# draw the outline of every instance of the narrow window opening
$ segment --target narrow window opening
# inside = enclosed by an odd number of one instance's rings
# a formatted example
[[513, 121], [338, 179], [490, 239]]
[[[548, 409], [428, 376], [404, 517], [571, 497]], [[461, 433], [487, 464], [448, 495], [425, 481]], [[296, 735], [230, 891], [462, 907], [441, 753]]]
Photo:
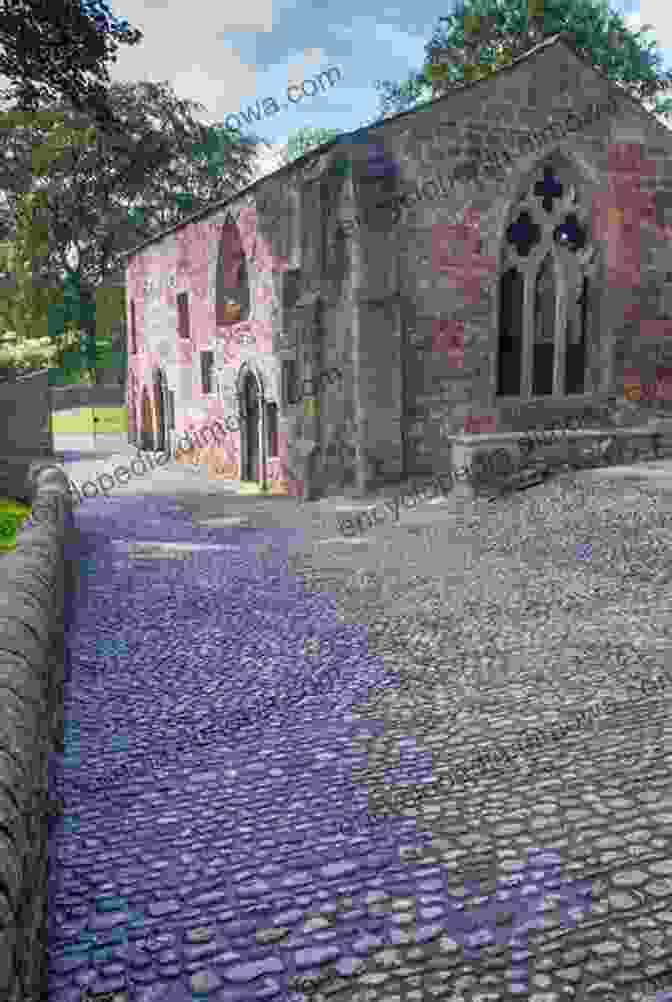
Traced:
[[298, 402], [299, 395], [298, 390], [298, 365], [296, 359], [287, 359], [282, 361], [282, 376], [283, 406], [289, 406]]
[[555, 348], [556, 308], [556, 295], [555, 276], [552, 258], [550, 254], [545, 258], [537, 276], [535, 287], [535, 306], [533, 356], [533, 378], [532, 395], [551, 395], [553, 391], [553, 368]]
[[211, 394], [213, 391], [213, 380], [212, 380], [214, 360], [214, 353], [211, 351], [202, 351], [201, 357], [202, 390], [204, 394]]
[[177, 295], [178, 326], [178, 337], [188, 339], [190, 335], [189, 324], [188, 293], [184, 292]]
[[130, 306], [131, 318], [131, 354], [133, 355], [137, 354], [136, 318], [135, 301], [131, 300]]
[[515, 268], [510, 268], [501, 279], [498, 360], [498, 396], [516, 396], [520, 394], [521, 386], [523, 294], [523, 275]]

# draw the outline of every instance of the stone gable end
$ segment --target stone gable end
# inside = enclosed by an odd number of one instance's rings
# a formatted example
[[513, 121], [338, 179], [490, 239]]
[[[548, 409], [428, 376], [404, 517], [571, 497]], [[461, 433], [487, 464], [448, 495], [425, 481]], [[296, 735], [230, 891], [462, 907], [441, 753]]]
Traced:
[[128, 259], [127, 299], [133, 303], [138, 351], [129, 357], [129, 396], [139, 440], [164, 447], [218, 418], [239, 426], [224, 443], [183, 448], [183, 461], [206, 462], [213, 475], [304, 497], [449, 470], [455, 438], [467, 431], [520, 431], [568, 414], [581, 416], [607, 400], [631, 398], [632, 384], [661, 384], [672, 331], [672, 261], [668, 261], [672, 203], [667, 179], [672, 133], [582, 58], [560, 37], [542, 44], [493, 76], [329, 145], [264, 178], [236, 197], [159, 237]]

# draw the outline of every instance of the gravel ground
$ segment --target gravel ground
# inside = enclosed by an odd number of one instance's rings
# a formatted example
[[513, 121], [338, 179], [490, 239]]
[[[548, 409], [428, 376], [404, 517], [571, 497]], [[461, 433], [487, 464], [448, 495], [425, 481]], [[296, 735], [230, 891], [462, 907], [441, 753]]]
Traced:
[[[485, 1002], [526, 997], [534, 1002], [663, 999], [672, 948], [672, 802], [666, 757], [669, 654], [670, 495], [646, 484], [599, 480], [580, 473], [498, 501], [461, 502], [444, 520], [428, 510], [427, 525], [383, 526], [358, 543], [330, 542], [335, 526], [314, 506], [255, 499], [172, 500], [156, 498], [93, 499], [78, 512], [85, 574], [66, 693], [67, 751], [54, 766], [53, 789], [67, 811], [53, 833], [50, 1002], [79, 1002], [81, 990], [120, 992], [130, 1002], [186, 1002], [190, 998], [421, 1002], [433, 998]], [[413, 794], [486, 748], [505, 750], [527, 731], [539, 737], [535, 749], [508, 762], [503, 754], [411, 808], [394, 807], [394, 793]], [[174, 560], [133, 559], [123, 546], [139, 540], [228, 545], [229, 551], [200, 549]], [[199, 518], [243, 512], [251, 527], [195, 528], [185, 509]], [[568, 723], [569, 733], [551, 741], [544, 735], [553, 722]], [[599, 724], [575, 723], [576, 711], [593, 708]], [[497, 931], [506, 906], [513, 926]]]

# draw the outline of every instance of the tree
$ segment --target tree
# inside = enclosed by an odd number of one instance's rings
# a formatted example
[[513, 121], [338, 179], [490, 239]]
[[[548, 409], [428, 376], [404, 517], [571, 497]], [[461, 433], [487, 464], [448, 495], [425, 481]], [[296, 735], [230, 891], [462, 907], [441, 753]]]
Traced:
[[78, 110], [90, 112], [100, 124], [113, 125], [113, 118], [107, 101], [109, 77], [106, 62], [116, 62], [118, 44], [135, 45], [142, 39], [142, 32], [130, 27], [125, 19], [115, 18], [104, 0], [11, 0], [0, 7], [0, 73], [9, 79], [13, 87], [3, 92], [3, 96], [17, 101], [21, 110], [35, 111], [41, 102], [56, 98], [69, 100]]
[[290, 163], [297, 159], [307, 152], [329, 142], [342, 134], [343, 130], [330, 128], [306, 127], [290, 132], [286, 148], [286, 162]]
[[[9, 343], [4, 344], [4, 363], [22, 370], [43, 366], [56, 355], [60, 358], [65, 347], [53, 335], [53, 314], [64, 297], [59, 289], [52, 285], [47, 287], [38, 282], [35, 267], [36, 260], [44, 259], [49, 249], [49, 232], [43, 215], [47, 204], [47, 192], [39, 190], [15, 191], [14, 210], [14, 239], [6, 241], [0, 246], [0, 269], [3, 274], [0, 291], [0, 321], [5, 332], [11, 327]], [[63, 113], [42, 112], [34, 116], [29, 112], [0, 113], [0, 122], [6, 127], [30, 124], [31, 117], [37, 117], [43, 129], [47, 129], [47, 141], [33, 145], [31, 152], [31, 168], [22, 178], [21, 189], [30, 189], [34, 178], [43, 176], [50, 165], [63, 154], [65, 146], [83, 140], [90, 144], [95, 137], [96, 129], [65, 128]], [[79, 302], [75, 319], [80, 320]]]
[[[50, 241], [49, 268], [51, 274], [63, 274], [66, 247], [72, 239], [79, 245], [83, 285], [93, 288], [99, 286], [108, 272], [118, 270], [122, 253], [215, 201], [227, 198], [249, 182], [256, 145], [219, 125], [207, 126], [193, 118], [202, 105], [178, 98], [167, 83], [140, 82], [135, 83], [115, 83], [110, 86], [109, 103], [124, 133], [112, 135], [99, 129], [94, 144], [67, 145], [62, 155], [46, 168], [41, 184], [48, 196], [48, 220]], [[0, 161], [0, 187], [12, 193], [21, 189], [31, 169], [30, 158], [33, 145], [41, 135], [39, 124], [19, 135], [16, 131], [7, 137], [4, 164]], [[73, 114], [72, 124], [84, 124]], [[0, 157], [5, 139], [0, 135]]]
[[[0, 189], [6, 193], [5, 205], [0, 207], [0, 238], [19, 244], [26, 236], [20, 222], [26, 193], [40, 220], [30, 248], [25, 244], [15, 259], [30, 262], [19, 275], [14, 266], [13, 314], [5, 319], [5, 329], [17, 331], [16, 310], [24, 313], [24, 332], [34, 329], [38, 313], [43, 326], [60, 301], [64, 310], [62, 281], [66, 272], [66, 251], [71, 241], [79, 246], [81, 289], [84, 301], [111, 304], [123, 314], [123, 291], [116, 282], [105, 297], [106, 278], [120, 268], [123, 252], [213, 202], [228, 197], [250, 180], [255, 143], [217, 125], [207, 127], [193, 118], [198, 103], [179, 100], [167, 83], [142, 82], [133, 84], [112, 83], [107, 97], [122, 131], [114, 133], [91, 126], [92, 118], [59, 101], [48, 109], [15, 120], [13, 127], [0, 130]], [[109, 331], [112, 316], [102, 317], [97, 317]], [[27, 281], [32, 282], [32, 301], [24, 293]], [[68, 318], [63, 313], [63, 330]], [[60, 124], [53, 126], [54, 115]], [[76, 325], [76, 315], [69, 318]]]
[[376, 81], [376, 88], [382, 92], [380, 102], [384, 111], [403, 111], [429, 101], [439, 94], [461, 87], [465, 83], [491, 75], [499, 65], [508, 63], [534, 46], [545, 36], [565, 31], [578, 50], [610, 79], [622, 85], [630, 96], [641, 101], [651, 101], [653, 114], [666, 115], [672, 111], [672, 98], [659, 96], [672, 87], [672, 71], [662, 71], [662, 58], [656, 51], [657, 43], [644, 37], [652, 26], [646, 25], [636, 32], [628, 29], [621, 15], [609, 8], [607, 0], [458, 0], [459, 5], [450, 16], [439, 18], [439, 25], [425, 48], [427, 61], [422, 70], [412, 73], [400, 85], [389, 81]]

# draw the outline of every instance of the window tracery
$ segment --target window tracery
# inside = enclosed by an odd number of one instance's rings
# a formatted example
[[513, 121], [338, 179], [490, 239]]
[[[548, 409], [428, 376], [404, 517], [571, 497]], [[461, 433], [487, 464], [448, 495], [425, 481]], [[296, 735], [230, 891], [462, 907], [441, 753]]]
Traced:
[[498, 369], [497, 395], [531, 397], [584, 392], [593, 287], [591, 281], [596, 275], [596, 249], [590, 239], [587, 213], [580, 202], [576, 185], [562, 183], [553, 164], [545, 164], [515, 206], [505, 233], [499, 296]]

